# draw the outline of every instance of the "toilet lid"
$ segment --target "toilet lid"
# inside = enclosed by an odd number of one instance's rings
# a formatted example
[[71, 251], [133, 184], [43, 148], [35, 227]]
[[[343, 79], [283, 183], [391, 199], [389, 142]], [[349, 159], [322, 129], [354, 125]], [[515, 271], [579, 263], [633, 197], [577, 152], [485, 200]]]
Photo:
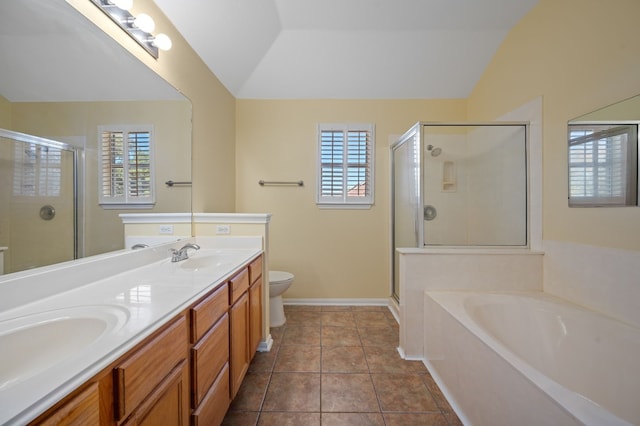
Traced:
[[282, 271], [269, 271], [269, 283], [277, 284], [282, 282], [291, 280], [295, 277], [291, 273]]

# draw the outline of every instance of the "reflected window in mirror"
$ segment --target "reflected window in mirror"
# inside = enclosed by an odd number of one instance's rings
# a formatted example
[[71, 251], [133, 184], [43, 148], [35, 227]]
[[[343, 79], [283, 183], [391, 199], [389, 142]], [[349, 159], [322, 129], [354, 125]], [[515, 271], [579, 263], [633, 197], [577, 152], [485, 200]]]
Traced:
[[151, 208], [155, 204], [153, 158], [153, 130], [151, 125], [108, 125], [99, 127], [100, 153], [100, 203], [103, 208], [130, 208], [135, 207], [142, 208], [146, 207]]
[[638, 123], [604, 123], [570, 123], [568, 129], [569, 207], [594, 207], [633, 206], [637, 205], [638, 197], [637, 173], [638, 169]]

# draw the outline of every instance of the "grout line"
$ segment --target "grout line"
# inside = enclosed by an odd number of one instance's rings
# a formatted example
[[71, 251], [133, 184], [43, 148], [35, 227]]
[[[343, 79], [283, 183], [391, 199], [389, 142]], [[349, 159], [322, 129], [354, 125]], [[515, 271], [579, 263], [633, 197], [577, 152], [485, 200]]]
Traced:
[[[323, 376], [331, 374], [367, 374], [375, 395], [378, 408], [378, 412], [371, 412], [380, 416], [383, 424], [387, 424], [383, 410], [379, 392], [373, 379], [373, 374], [405, 375], [421, 375], [425, 373], [411, 369], [397, 373], [387, 372], [373, 373], [365, 349], [369, 346], [365, 346], [361, 332], [364, 328], [390, 328], [393, 333], [398, 334], [394, 326], [398, 325], [393, 316], [388, 316], [386, 312], [377, 309], [369, 311], [354, 310], [352, 306], [349, 310], [326, 311], [308, 310], [294, 310], [290, 312], [308, 312], [319, 313], [320, 319], [319, 329], [320, 365], [319, 372], [299, 372], [293, 371], [280, 373], [297, 374], [311, 374], [318, 375], [320, 380], [319, 387], [319, 410], [305, 413], [319, 413], [321, 425], [323, 414], [337, 414], [343, 412], [322, 412], [322, 388]], [[346, 371], [340, 372], [324, 371], [323, 362], [325, 354], [324, 347], [359, 347], [362, 351], [367, 369], [367, 373]], [[280, 352], [288, 326], [293, 327], [316, 327], [316, 325], [308, 325], [304, 320], [299, 323], [291, 324], [290, 320], [282, 326], [277, 343], [272, 350], [276, 351], [273, 361], [268, 372], [269, 376], [255, 421], [258, 425], [264, 412], [263, 410], [269, 388], [270, 388], [277, 364], [280, 356]], [[325, 340], [323, 336], [323, 330], [328, 327], [356, 329], [359, 345], [333, 345], [325, 346]], [[333, 313], [340, 313], [349, 312], [356, 326], [326, 324], [322, 317], [324, 312]], [[356, 319], [356, 312], [382, 312], [386, 320], [386, 326], [376, 324], [372, 325], [366, 323], [361, 320], [360, 325]], [[428, 394], [436, 403], [437, 411], [447, 424], [452, 424], [449, 418], [434, 396], [422, 377], [421, 381]], [[433, 413], [433, 411], [417, 412], [392, 412], [396, 414], [408, 414]], [[388, 345], [377, 344], [371, 347], [378, 348], [387, 348]], [[304, 413], [295, 411], [272, 411], [280, 413]], [[315, 347], [317, 345], [302, 344], [304, 345], [288, 345], [295, 346]], [[318, 315], [310, 315], [314, 317]]]

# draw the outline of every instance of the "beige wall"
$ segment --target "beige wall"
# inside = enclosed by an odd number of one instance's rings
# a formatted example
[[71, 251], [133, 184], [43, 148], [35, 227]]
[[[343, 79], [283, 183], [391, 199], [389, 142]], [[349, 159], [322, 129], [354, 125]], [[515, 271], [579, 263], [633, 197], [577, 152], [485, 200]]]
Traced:
[[156, 206], [144, 212], [189, 212], [191, 200], [189, 189], [183, 187], [167, 188], [164, 181], [190, 179], [190, 150], [181, 145], [190, 141], [191, 133], [190, 129], [191, 107], [187, 101], [134, 101], [128, 102], [109, 102], [13, 103], [13, 130], [59, 140], [82, 146], [85, 150], [84, 211], [85, 220], [84, 237], [84, 255], [91, 255], [124, 248], [124, 228], [118, 215], [122, 210], [106, 210], [98, 205], [98, 142], [97, 127], [102, 124], [153, 124], [155, 133], [156, 195]]
[[636, 0], [615, 0], [611, 2], [596, 0], [542, 0], [523, 20], [514, 27], [486, 70], [469, 99], [469, 120], [493, 119], [538, 96], [543, 96], [544, 183], [543, 192], [544, 211], [543, 238], [547, 240], [560, 240], [607, 247], [640, 250], [640, 208], [567, 208], [567, 150], [566, 143], [567, 121], [596, 109], [640, 93], [640, 39], [637, 32], [640, 3]]
[[[500, 48], [468, 100], [378, 101], [277, 101], [235, 100], [172, 28], [165, 30], [167, 22], [159, 18], [158, 25], [174, 39], [174, 48], [155, 61], [92, 10], [93, 20], [102, 25], [153, 69], [184, 93], [193, 103], [194, 211], [270, 212], [274, 214], [271, 223], [271, 268], [289, 269], [298, 278], [286, 296], [323, 298], [386, 297], [389, 293], [389, 175], [388, 136], [404, 132], [413, 123], [420, 120], [492, 120], [541, 95], [544, 102], [544, 238], [639, 250], [638, 228], [640, 220], [640, 208], [598, 209], [568, 209], [566, 193], [566, 123], [569, 119], [640, 92], [640, 40], [635, 32], [640, 3], [635, 0], [615, 0], [615, 5], [597, 0], [542, 0], [514, 29]], [[377, 125], [376, 204], [371, 210], [359, 211], [318, 210], [315, 204], [315, 123], [332, 121], [344, 122], [371, 121]], [[305, 187], [259, 187], [259, 180], [305, 180]], [[91, 4], [82, 0], [67, 0], [80, 9], [94, 8]], [[155, 8], [152, 3], [149, 9], [155, 17]], [[143, 0], [141, 8], [152, 2]]]
[[0, 95], [0, 128], [9, 129], [11, 124], [11, 103], [7, 99]]
[[[467, 103], [463, 100], [418, 100], [396, 101], [372, 100], [307, 100], [295, 101], [237, 100], [237, 150], [236, 159], [237, 181], [237, 211], [251, 213], [264, 212], [273, 214], [270, 224], [270, 268], [291, 271], [297, 278], [285, 296], [289, 298], [384, 298], [389, 296], [390, 269], [389, 162], [389, 135], [400, 135], [418, 121], [465, 120]], [[316, 125], [320, 122], [370, 122], [376, 125], [375, 204], [370, 210], [321, 210], [315, 205], [316, 183]], [[291, 181], [304, 180], [304, 187], [260, 187], [257, 182], [261, 180]]]
[[235, 202], [235, 99], [224, 87], [151, 0], [136, 0], [134, 13], [145, 12], [151, 15], [156, 23], [157, 32], [166, 33], [172, 39], [173, 45], [171, 51], [161, 52], [158, 60], [154, 59], [88, 0], [66, 0], [72, 5], [120, 43], [148, 66], [182, 93], [193, 103], [193, 141], [192, 150], [193, 161], [192, 172], [193, 212], [226, 212], [233, 211]]

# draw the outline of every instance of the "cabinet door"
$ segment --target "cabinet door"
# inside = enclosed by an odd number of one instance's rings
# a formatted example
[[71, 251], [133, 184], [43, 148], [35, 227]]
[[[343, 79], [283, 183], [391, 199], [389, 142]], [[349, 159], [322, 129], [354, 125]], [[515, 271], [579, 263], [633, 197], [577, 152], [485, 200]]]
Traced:
[[231, 375], [230, 379], [231, 387], [231, 400], [235, 397], [248, 368], [250, 359], [249, 354], [249, 299], [248, 294], [246, 291], [230, 309], [230, 365]]
[[249, 347], [250, 351], [250, 359], [252, 359], [262, 338], [262, 320], [263, 316], [262, 307], [262, 295], [263, 281], [261, 276], [252, 285], [249, 291], [250, 313], [250, 343]]
[[189, 397], [188, 376], [188, 365], [186, 361], [182, 361], [161, 383], [138, 408], [129, 419], [128, 418], [124, 425], [157, 426], [155, 425], [177, 426], [188, 425], [189, 419], [189, 408], [188, 401]]

